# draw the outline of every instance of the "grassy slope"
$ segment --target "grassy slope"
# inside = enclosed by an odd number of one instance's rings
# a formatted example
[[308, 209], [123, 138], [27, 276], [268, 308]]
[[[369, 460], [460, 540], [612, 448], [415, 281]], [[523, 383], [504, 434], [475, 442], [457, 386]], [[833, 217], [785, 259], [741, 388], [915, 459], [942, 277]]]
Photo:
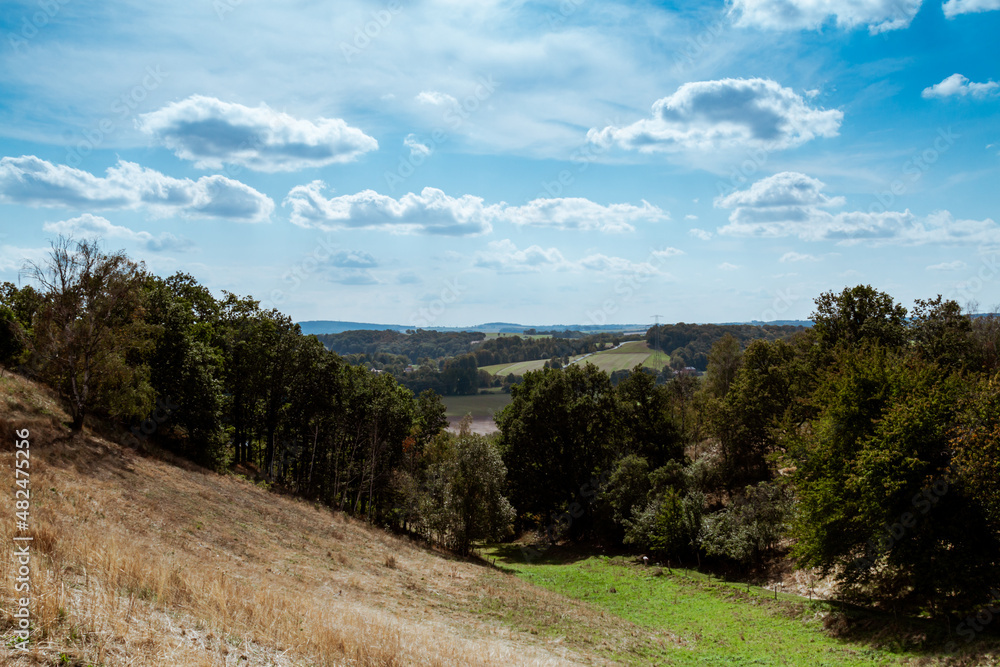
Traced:
[[[854, 640], [837, 639], [824, 631], [824, 621], [840, 621], [840, 615], [828, 616], [829, 604], [783, 595], [775, 602], [768, 591], [710, 580], [700, 573], [641, 566], [621, 557], [589, 556], [554, 548], [536, 562], [526, 563], [516, 550], [504, 547], [487, 550], [501, 564], [526, 580], [593, 605], [641, 627], [648, 633], [671, 631], [662, 641], [648, 641], [629, 654], [613, 654], [613, 659], [630, 664], [711, 665], [934, 665], [938, 664], [995, 665], [998, 641], [987, 639], [975, 646], [975, 652], [960, 658], [961, 651], [942, 655], [942, 646], [947, 640], [942, 631], [929, 648], [924, 648], [929, 630], [918, 623], [894, 625], [881, 632], [859, 632]], [[874, 617], [862, 614], [858, 626], [873, 625]]]
[[27, 655], [15, 655], [0, 647], [0, 665], [410, 665], [607, 664], [581, 640], [555, 641], [480, 613], [495, 600], [543, 623], [552, 618], [616, 645], [627, 640], [629, 628], [607, 623], [606, 615], [479, 564], [457, 560], [331, 511], [269, 492], [241, 478], [215, 474], [163, 455], [142, 455], [89, 433], [71, 438], [62, 423], [67, 417], [46, 390], [9, 374], [0, 380], [0, 481], [7, 515], [0, 525], [0, 635], [7, 646], [12, 636], [13, 563], [13, 429], [31, 430], [32, 563], [34, 650]]
[[[91, 434], [71, 438], [62, 423], [68, 418], [48, 391], [10, 374], [0, 380], [0, 480], [7, 517], [0, 524], [0, 638], [9, 646], [13, 592], [13, 429], [31, 430], [33, 651], [24, 656], [0, 647], [0, 665], [327, 665], [880, 664], [866, 646], [832, 640], [820, 631], [814, 611], [759, 602], [748, 604], [729, 590], [652, 574], [618, 561], [548, 558], [536, 565], [519, 564], [514, 546], [495, 552], [499, 564], [520, 576], [452, 558], [329, 510], [275, 494], [238, 477], [218, 475], [161, 454], [139, 454]], [[958, 664], [998, 664], [981, 656]]]

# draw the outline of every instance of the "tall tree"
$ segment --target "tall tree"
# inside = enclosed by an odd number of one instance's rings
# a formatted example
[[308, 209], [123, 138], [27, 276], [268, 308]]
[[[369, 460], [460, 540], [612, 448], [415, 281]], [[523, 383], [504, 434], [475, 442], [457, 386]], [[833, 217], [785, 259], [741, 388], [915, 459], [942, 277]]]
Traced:
[[[589, 364], [526, 373], [522, 383], [511, 388], [512, 401], [495, 417], [501, 432], [499, 446], [510, 476], [511, 500], [520, 513], [531, 514], [534, 520], [545, 522], [551, 513], [559, 512], [578, 498], [580, 491], [595, 474], [610, 470], [619, 447], [619, 434], [615, 426], [616, 396], [607, 375]], [[572, 524], [577, 533], [587, 522], [582, 521]]]
[[30, 275], [40, 286], [45, 299], [36, 317], [34, 336], [34, 353], [42, 374], [66, 399], [72, 419], [71, 428], [78, 432], [83, 426], [87, 415], [96, 407], [101, 407], [112, 417], [137, 417], [145, 415], [152, 405], [152, 391], [147, 380], [144, 366], [130, 364], [129, 357], [136, 357], [148, 344], [148, 331], [142, 320], [142, 289], [144, 281], [144, 267], [128, 259], [124, 253], [104, 254], [95, 241], [75, 241], [62, 237], [53, 243], [45, 264], [29, 264]]
[[906, 309], [895, 302], [891, 296], [866, 285], [860, 285], [852, 288], [846, 288], [839, 294], [825, 292], [815, 300], [816, 309], [811, 316], [818, 339], [823, 348], [830, 350], [838, 346], [850, 346], [866, 342], [870, 342], [893, 348], [902, 346], [906, 339]]

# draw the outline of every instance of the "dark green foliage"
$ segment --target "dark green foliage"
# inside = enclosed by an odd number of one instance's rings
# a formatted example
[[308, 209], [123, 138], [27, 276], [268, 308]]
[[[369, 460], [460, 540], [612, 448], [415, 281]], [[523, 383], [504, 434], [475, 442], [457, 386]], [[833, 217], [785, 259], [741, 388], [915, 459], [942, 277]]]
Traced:
[[775, 429], [791, 403], [794, 353], [792, 347], [784, 341], [767, 342], [759, 340], [752, 342], [742, 357], [742, 364], [714, 415], [714, 430], [721, 443], [727, 477], [731, 486], [741, 486], [765, 480], [770, 476], [766, 456], [776, 449]]
[[740, 564], [752, 566], [761, 563], [769, 553], [773, 552], [786, 531], [792, 508], [792, 495], [789, 489], [778, 483], [763, 482], [755, 486], [749, 486], [734, 498], [727, 507], [705, 517], [702, 544], [707, 554], [727, 558]]
[[901, 347], [906, 339], [906, 309], [893, 301], [891, 296], [866, 285], [861, 285], [851, 288], [845, 288], [839, 295], [832, 292], [826, 292], [816, 299], [816, 311], [811, 315], [818, 341], [823, 348], [828, 350], [840, 346], [848, 347], [864, 343], [870, 343], [892, 348]]
[[952, 300], [944, 301], [939, 294], [934, 300], [916, 300], [910, 329], [914, 346], [924, 360], [938, 364], [947, 369], [960, 370], [973, 367], [983, 360], [978, 359], [972, 337], [972, 321], [967, 315], [963, 314], [958, 303]]
[[673, 325], [661, 325], [648, 329], [645, 338], [648, 344], [669, 353], [671, 357], [671, 368], [676, 358], [681, 369], [687, 364], [701, 371], [707, 370], [710, 350], [714, 344], [726, 335], [732, 336], [742, 347], [746, 347], [751, 341], [761, 339], [769, 341], [787, 338], [804, 329], [800, 326], [776, 325], [737, 325], [693, 324], [680, 323]]
[[417, 330], [412, 333], [403, 333], [391, 330], [379, 331], [360, 330], [333, 334], [323, 334], [316, 336], [328, 349], [341, 355], [361, 354], [370, 357], [380, 354], [396, 355], [404, 357], [412, 364], [419, 363], [422, 358], [439, 359], [461, 355], [472, 351], [473, 345], [485, 339], [485, 334], [478, 332], [441, 332], [426, 330]]
[[646, 458], [652, 466], [661, 466], [669, 461], [683, 458], [683, 435], [672, 418], [670, 407], [671, 397], [669, 388], [664, 385], [657, 385], [655, 376], [637, 367], [614, 388], [617, 401], [615, 414], [620, 425], [621, 453], [638, 455]]
[[43, 300], [33, 318], [32, 357], [37, 373], [59, 391], [69, 407], [74, 432], [82, 429], [87, 416], [94, 412], [117, 418], [141, 418], [153, 407], [152, 392], [148, 382], [148, 368], [139, 362], [149, 343], [149, 332], [142, 320], [142, 288], [145, 279], [143, 267], [131, 261], [121, 252], [110, 254], [103, 253], [95, 242], [60, 239], [52, 244], [52, 252], [44, 265], [32, 265], [31, 274], [42, 288]]
[[[495, 417], [501, 431], [499, 443], [510, 476], [511, 502], [523, 513], [545, 518], [572, 501], [595, 473], [609, 470], [618, 451], [620, 439], [615, 424], [616, 397], [607, 375], [591, 365], [574, 365], [562, 370], [549, 369], [525, 374], [523, 383], [511, 388], [512, 402]], [[573, 529], [579, 532], [587, 522], [574, 522]]]

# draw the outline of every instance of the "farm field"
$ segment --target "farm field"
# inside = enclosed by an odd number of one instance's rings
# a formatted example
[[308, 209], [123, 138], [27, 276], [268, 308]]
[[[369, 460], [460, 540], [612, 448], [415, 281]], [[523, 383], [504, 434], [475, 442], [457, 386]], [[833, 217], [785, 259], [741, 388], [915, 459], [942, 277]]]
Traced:
[[[831, 612], [831, 604], [784, 594], [773, 600], [769, 591], [745, 585], [721, 582], [695, 571], [640, 566], [627, 557], [583, 554], [555, 546], [529, 564], [517, 546], [507, 545], [485, 549], [483, 555], [496, 559], [496, 565], [534, 584], [600, 609], [624, 623], [639, 625], [650, 637], [627, 653], [611, 650], [607, 657], [620, 664], [719, 665], [867, 665], [944, 664], [940, 652], [948, 638], [915, 622], [909, 635], [936, 648], [928, 650], [902, 640], [890, 650], [874, 646], [875, 632], [850, 639], [833, 638], [824, 628], [824, 617]], [[867, 617], [857, 625], [878, 625], [876, 618]]]
[[[569, 363], [592, 363], [601, 370], [610, 373], [617, 370], [629, 370], [639, 364], [657, 371], [661, 370], [669, 361], [669, 356], [659, 351], [654, 354], [644, 341], [628, 341], [615, 348], [586, 355], [579, 355], [571, 359]], [[480, 368], [496, 376], [505, 376], [509, 374], [522, 375], [527, 372], [542, 369], [548, 359], [484, 366]]]
[[510, 402], [510, 394], [499, 392], [462, 396], [446, 396], [441, 398], [445, 403], [446, 413], [449, 423], [449, 429], [454, 430], [458, 428], [458, 424], [466, 414], [471, 414], [473, 419], [472, 431], [477, 433], [488, 434], [498, 430], [493, 419], [494, 414]]
[[[501, 376], [505, 376], [512, 373], [515, 375], [522, 375], [526, 372], [543, 369], [548, 359], [535, 360], [511, 363], [505, 363], [497, 364], [481, 367], [481, 370], [485, 370], [494, 375]], [[581, 355], [571, 360], [571, 363], [584, 357]]]
[[577, 359], [570, 363], [592, 363], [604, 372], [610, 373], [619, 370], [629, 370], [640, 364], [644, 367], [659, 371], [669, 362], [669, 356], [659, 351], [654, 354], [649, 348], [645, 341], [628, 341], [615, 348]]
[[510, 394], [497, 392], [464, 396], [448, 396], [442, 397], [446, 407], [446, 416], [460, 418], [470, 412], [474, 419], [483, 418], [492, 418], [493, 414], [507, 405], [510, 401]]

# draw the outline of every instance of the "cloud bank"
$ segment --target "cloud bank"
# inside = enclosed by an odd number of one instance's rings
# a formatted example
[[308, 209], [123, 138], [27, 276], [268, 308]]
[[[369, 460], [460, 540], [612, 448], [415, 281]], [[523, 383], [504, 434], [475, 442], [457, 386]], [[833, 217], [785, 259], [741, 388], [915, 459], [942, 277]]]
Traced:
[[809, 241], [833, 241], [846, 246], [859, 243], [913, 245], [933, 244], [952, 245], [969, 245], [1000, 242], [1000, 228], [991, 218], [980, 221], [955, 219], [949, 211], [938, 211], [919, 219], [909, 211], [865, 211], [829, 212], [825, 208], [844, 206], [843, 197], [828, 197], [821, 192], [826, 186], [818, 180], [797, 172], [783, 172], [758, 181], [749, 188], [715, 200], [716, 207], [733, 209], [729, 217], [729, 224], [719, 229], [720, 234], [735, 236], [775, 238], [793, 236]]
[[590, 129], [587, 140], [602, 147], [616, 146], [645, 153], [691, 150], [715, 150], [738, 147], [756, 147], [772, 150], [792, 148], [818, 137], [832, 137], [838, 134], [843, 115], [840, 110], [827, 110], [810, 106], [802, 96], [770, 79], [727, 79], [686, 83], [670, 96], [657, 100], [652, 106], [652, 117], [623, 127], [608, 126], [600, 130]]
[[359, 129], [350, 126], [342, 119], [320, 118], [314, 121], [299, 119], [285, 113], [273, 110], [265, 104], [254, 107], [224, 102], [214, 98], [196, 95], [140, 116], [136, 123], [138, 128], [172, 150], [182, 159], [193, 161], [198, 168], [220, 169], [226, 164], [237, 165], [261, 172], [294, 171], [353, 161], [365, 153], [378, 149], [378, 142]]
[[197, 180], [173, 178], [131, 162], [121, 161], [107, 170], [104, 178], [76, 168], [53, 164], [34, 156], [23, 156], [18, 158], [8, 157], [0, 158], [0, 200], [10, 203], [47, 207], [145, 210], [156, 216], [214, 217], [244, 222], [268, 221], [275, 205], [269, 197], [242, 183], [219, 175], [201, 177]]
[[907, 28], [921, 7], [921, 0], [853, 0], [846, 2], [835, 0], [730, 0], [729, 13], [738, 26], [775, 30], [817, 30], [832, 20], [838, 28], [849, 31], [865, 24], [872, 35], [894, 30]]

